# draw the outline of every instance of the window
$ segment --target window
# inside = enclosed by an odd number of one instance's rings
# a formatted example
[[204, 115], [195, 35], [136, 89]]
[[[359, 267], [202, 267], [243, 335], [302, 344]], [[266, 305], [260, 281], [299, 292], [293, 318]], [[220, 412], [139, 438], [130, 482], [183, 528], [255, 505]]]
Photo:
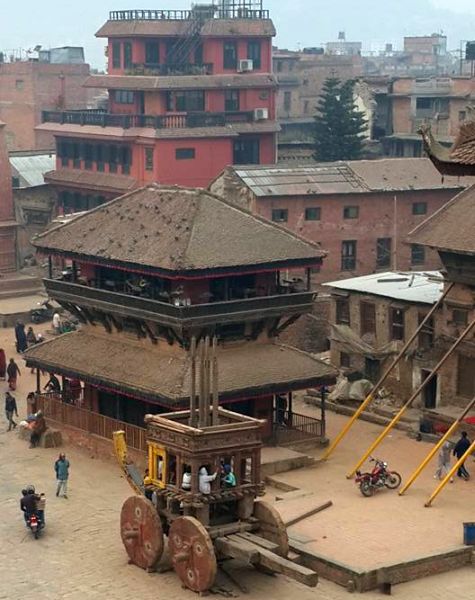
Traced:
[[463, 111], [459, 111], [458, 115], [458, 119], [460, 122], [465, 121], [466, 117], [466, 112], [464, 109]]
[[233, 164], [259, 164], [260, 160], [260, 144], [259, 140], [242, 139], [234, 141], [233, 148]]
[[117, 173], [118, 153], [118, 149], [117, 147], [113, 145], [109, 147], [109, 172], [113, 173]]
[[341, 271], [350, 271], [356, 269], [356, 264], [357, 242], [352, 240], [350, 241], [342, 241], [341, 260]]
[[178, 148], [180, 149], [176, 149], [175, 154], [176, 156], [176, 160], [180, 160], [193, 159], [195, 158], [195, 148]]
[[361, 333], [362, 336], [366, 334], [376, 334], [376, 309], [375, 304], [367, 302], [360, 302], [360, 311]]
[[309, 102], [310, 101], [306, 100], [304, 102], [304, 114], [308, 114], [309, 112]]
[[272, 221], [277, 222], [287, 222], [288, 218], [288, 210], [286, 209], [272, 209]]
[[112, 67], [115, 69], [120, 69], [121, 65], [121, 43], [117, 41], [115, 41], [112, 45]]
[[11, 181], [12, 179], [12, 187], [15, 188], [19, 188], [20, 186], [20, 178], [17, 176], [12, 176]]
[[131, 161], [132, 157], [130, 148], [123, 146], [119, 148], [119, 161], [121, 165], [122, 174], [127, 175], [130, 173], [130, 169]]
[[423, 246], [416, 244], [412, 244], [411, 247], [411, 265], [415, 266], [416, 265], [421, 265], [425, 263], [425, 249]]
[[134, 102], [134, 93], [133, 91], [125, 90], [115, 90], [114, 93], [114, 102], [120, 104], [133, 104]]
[[85, 144], [84, 145], [84, 165], [85, 169], [90, 169], [92, 168], [93, 156], [93, 145], [88, 143], [87, 143]]
[[457, 394], [467, 398], [472, 398], [475, 394], [475, 379], [474, 375], [475, 371], [475, 358], [462, 355], [458, 355], [457, 383]]
[[377, 238], [376, 265], [378, 268], [389, 267], [391, 263], [391, 254], [392, 242], [391, 238]]
[[225, 112], [232, 112], [240, 110], [240, 99], [239, 90], [225, 90]]
[[236, 42], [224, 42], [223, 49], [223, 69], [237, 69], [237, 46]]
[[459, 326], [466, 327], [468, 323], [468, 312], [467, 310], [459, 309], [453, 309], [452, 314], [452, 322], [457, 326]]
[[343, 208], [343, 218], [346, 219], [357, 219], [359, 216], [359, 207], [357, 206], [348, 206]]
[[404, 312], [402, 309], [390, 307], [390, 336], [392, 340], [404, 340], [405, 335], [404, 320]]
[[204, 91], [196, 90], [197, 91], [168, 92], [167, 97], [167, 111], [188, 112], [203, 112], [205, 109], [205, 98]]
[[282, 72], [283, 68], [283, 62], [279, 60], [276, 62], [277, 68], [277, 72]]
[[261, 69], [261, 42], [257, 40], [253, 40], [248, 42], [247, 58], [253, 61], [253, 69]]
[[351, 366], [351, 359], [350, 355], [346, 353], [340, 352], [340, 366], [344, 368], [350, 368]]
[[20, 91], [24, 89], [24, 80], [16, 80], [15, 83], [15, 88]]
[[320, 220], [321, 216], [321, 208], [319, 207], [310, 207], [305, 209], [305, 220], [310, 221]]
[[[424, 326], [421, 330], [418, 337], [418, 345], [419, 349], [427, 349], [433, 347], [434, 337], [434, 321], [433, 317], [430, 317]], [[422, 314], [419, 314], [418, 319], [418, 324], [421, 325], [426, 315]]]
[[159, 64], [160, 60], [159, 55], [159, 41], [149, 41], [145, 43], [145, 63], [151, 65], [155, 65]]
[[350, 315], [349, 298], [336, 298], [336, 324], [343, 324], [350, 325]]
[[412, 214], [415, 215], [425, 215], [427, 212], [427, 203], [425, 202], [416, 202], [412, 204]]
[[418, 97], [416, 100], [416, 110], [430, 110], [432, 107], [433, 98], [422, 97]]
[[284, 111], [288, 112], [291, 110], [291, 106], [292, 94], [290, 91], [286, 91], [285, 93], [284, 91]]
[[124, 69], [128, 69], [132, 67], [132, 46], [131, 42], [124, 42], [123, 46], [124, 52], [123, 50]]
[[145, 170], [149, 171], [153, 171], [154, 161], [154, 148], [145, 148]]

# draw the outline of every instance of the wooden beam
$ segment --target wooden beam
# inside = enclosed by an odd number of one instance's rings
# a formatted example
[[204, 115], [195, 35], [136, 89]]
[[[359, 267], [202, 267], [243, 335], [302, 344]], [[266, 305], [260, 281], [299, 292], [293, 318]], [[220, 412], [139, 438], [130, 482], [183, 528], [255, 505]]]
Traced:
[[285, 522], [286, 527], [290, 527], [301, 521], [314, 515], [332, 506], [333, 505], [332, 501], [328, 501], [322, 505], [320, 505], [309, 510], [296, 517], [292, 518]]
[[195, 427], [197, 423], [196, 414], [196, 337], [192, 336], [191, 340], [190, 355], [191, 366], [190, 397], [190, 426]]
[[229, 537], [235, 539], [233, 538], [241, 539], [246, 541], [251, 542], [260, 547], [268, 550], [272, 552], [276, 552], [279, 548], [278, 544], [276, 544], [257, 535], [250, 532], [242, 532]]
[[232, 558], [240, 560], [248, 564], [258, 564], [259, 560], [259, 551], [257, 547], [252, 547], [244, 541], [244, 545], [240, 539], [233, 536], [229, 536], [227, 537], [219, 537], [214, 540], [214, 545], [217, 551], [225, 557], [228, 558]]

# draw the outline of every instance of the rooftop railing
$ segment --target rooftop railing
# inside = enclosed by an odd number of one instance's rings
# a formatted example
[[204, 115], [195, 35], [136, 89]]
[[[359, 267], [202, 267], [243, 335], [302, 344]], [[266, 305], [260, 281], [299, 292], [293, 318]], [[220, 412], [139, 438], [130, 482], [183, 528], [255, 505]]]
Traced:
[[126, 70], [126, 75], [164, 76], [170, 76], [175, 75], [179, 76], [188, 75], [212, 75], [214, 66], [213, 63], [193, 64], [189, 63], [173, 64], [139, 63], [134, 63], [131, 68]]
[[179, 114], [161, 115], [140, 115], [134, 114], [130, 115], [112, 114], [100, 110], [84, 111], [42, 111], [42, 123], [49, 123], [96, 126], [103, 127], [119, 127], [124, 129], [137, 128], [169, 129], [178, 128], [217, 127], [238, 123], [251, 123], [254, 119], [254, 113], [249, 111], [221, 112], [217, 113], [203, 112], [191, 112]]
[[120, 21], [143, 20], [147, 21], [162, 20], [190, 20], [194, 18], [219, 19], [269, 19], [269, 10], [251, 9], [239, 7], [232, 7], [224, 9], [212, 8], [205, 10], [147, 10], [139, 9], [112, 11], [109, 14], [109, 20], [114, 21]]

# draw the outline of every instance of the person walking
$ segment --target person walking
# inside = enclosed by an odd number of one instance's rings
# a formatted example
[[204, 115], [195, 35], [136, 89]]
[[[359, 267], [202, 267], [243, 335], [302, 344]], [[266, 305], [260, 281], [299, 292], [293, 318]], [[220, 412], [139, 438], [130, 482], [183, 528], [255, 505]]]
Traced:
[[14, 413], [18, 418], [18, 413], [17, 408], [16, 399], [7, 391], [5, 395], [5, 413], [9, 424], [8, 431], [11, 431], [12, 426], [14, 430], [17, 426], [17, 423], [13, 419]]
[[[451, 443], [447, 441], [442, 445], [439, 451], [438, 458], [438, 467], [433, 478], [441, 480], [449, 473], [450, 469]], [[453, 478], [451, 478], [449, 482], [453, 483]]]
[[[453, 455], [457, 457], [458, 461], [464, 455], [471, 445], [471, 441], [469, 440], [468, 435], [466, 431], [462, 431], [461, 436], [454, 448]], [[466, 468], [463, 462], [458, 469], [457, 476], [464, 479], [468, 481], [470, 477], [469, 473]]]
[[61, 453], [59, 457], [54, 466], [56, 474], [57, 482], [57, 487], [56, 496], [59, 496], [62, 490], [63, 497], [67, 499], [67, 487], [69, 475], [69, 470], [70, 464], [66, 457], [65, 453]]
[[18, 353], [22, 353], [26, 350], [28, 346], [26, 333], [24, 324], [20, 321], [15, 325], [16, 348]]
[[15, 362], [13, 358], [11, 358], [7, 367], [7, 372], [9, 389], [13, 391], [16, 390], [17, 381], [17, 377], [22, 375], [18, 366]]
[[0, 348], [0, 380], [5, 380], [6, 378], [6, 366], [7, 368], [6, 361], [6, 357], [4, 349]]

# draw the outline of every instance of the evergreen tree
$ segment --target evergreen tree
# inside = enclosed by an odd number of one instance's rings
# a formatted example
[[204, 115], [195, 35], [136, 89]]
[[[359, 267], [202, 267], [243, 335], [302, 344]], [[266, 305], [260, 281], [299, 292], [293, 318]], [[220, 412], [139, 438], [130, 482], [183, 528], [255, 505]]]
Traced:
[[360, 158], [363, 147], [363, 140], [361, 133], [365, 131], [366, 121], [362, 112], [357, 110], [353, 95], [354, 81], [349, 81], [342, 83], [338, 78], [330, 77], [325, 81], [320, 99], [317, 106], [318, 112], [315, 118], [314, 134], [315, 138], [315, 149], [314, 158], [321, 162], [329, 162], [341, 160], [354, 160]]

